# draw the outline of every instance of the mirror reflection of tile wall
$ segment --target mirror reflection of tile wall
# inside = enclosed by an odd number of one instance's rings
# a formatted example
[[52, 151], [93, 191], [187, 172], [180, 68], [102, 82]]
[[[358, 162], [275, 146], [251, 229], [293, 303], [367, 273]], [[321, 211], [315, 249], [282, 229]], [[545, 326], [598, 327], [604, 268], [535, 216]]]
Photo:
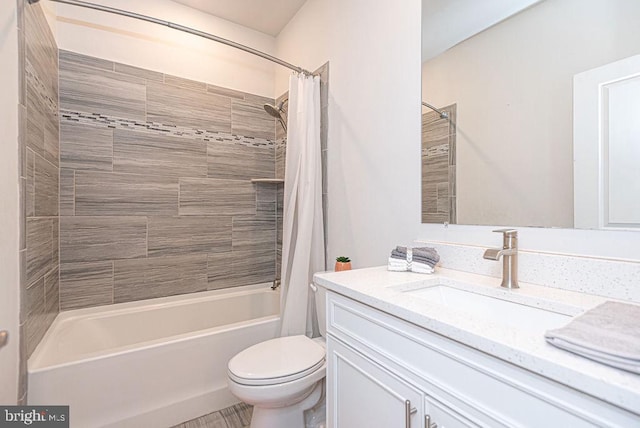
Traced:
[[456, 104], [441, 108], [441, 110], [448, 113], [448, 118], [441, 118], [439, 114], [434, 111], [426, 111], [422, 115], [422, 223], [443, 223], [456, 224]]

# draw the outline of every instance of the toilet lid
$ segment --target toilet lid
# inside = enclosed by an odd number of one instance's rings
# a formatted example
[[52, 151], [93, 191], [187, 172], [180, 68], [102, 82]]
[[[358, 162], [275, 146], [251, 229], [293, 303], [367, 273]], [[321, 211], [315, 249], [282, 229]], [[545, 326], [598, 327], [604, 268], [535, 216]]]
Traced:
[[248, 385], [262, 385], [282, 383], [301, 378], [321, 367], [324, 363], [325, 357], [325, 348], [316, 342], [303, 335], [272, 339], [252, 346], [239, 353], [229, 361], [228, 370], [230, 378], [238, 383]]

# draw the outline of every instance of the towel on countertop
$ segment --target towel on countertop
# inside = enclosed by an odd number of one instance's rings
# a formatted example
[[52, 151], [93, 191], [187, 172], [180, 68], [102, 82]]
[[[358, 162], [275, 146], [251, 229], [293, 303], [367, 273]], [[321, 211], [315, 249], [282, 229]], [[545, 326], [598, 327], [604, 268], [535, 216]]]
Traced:
[[392, 252], [388, 260], [388, 271], [410, 271], [420, 273], [430, 274], [435, 271], [435, 267], [440, 258], [438, 253], [434, 248], [424, 247], [409, 248], [401, 246], [397, 246]]
[[388, 260], [388, 270], [391, 271], [408, 271], [410, 266], [409, 262], [406, 261], [406, 259], [399, 259], [391, 258], [391, 256]]
[[431, 265], [413, 261], [411, 264], [410, 269], [412, 272], [429, 274], [434, 273], [435, 269]]
[[608, 301], [577, 317], [566, 326], [558, 329], [548, 331], [545, 335], [546, 340], [551, 344], [557, 347], [610, 366], [640, 374], [640, 305]]
[[[434, 248], [428, 247], [416, 247], [411, 249], [412, 251], [412, 261], [417, 260], [429, 264], [434, 265], [438, 263], [440, 259], [438, 252]], [[407, 247], [401, 246], [397, 246], [392, 252], [392, 256], [403, 258], [407, 258]]]

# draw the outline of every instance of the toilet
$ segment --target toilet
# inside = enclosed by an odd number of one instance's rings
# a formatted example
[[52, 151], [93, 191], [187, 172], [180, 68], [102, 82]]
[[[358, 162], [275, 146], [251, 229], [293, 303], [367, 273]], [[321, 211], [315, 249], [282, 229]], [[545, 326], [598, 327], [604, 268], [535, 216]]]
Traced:
[[275, 338], [252, 346], [240, 352], [228, 362], [228, 384], [230, 392], [243, 402], [254, 406], [250, 428], [304, 428], [304, 411], [315, 406], [323, 396], [323, 387], [326, 369], [325, 333], [326, 335], [324, 290], [312, 284], [311, 287], [314, 291], [321, 337], [312, 339], [302, 335]]

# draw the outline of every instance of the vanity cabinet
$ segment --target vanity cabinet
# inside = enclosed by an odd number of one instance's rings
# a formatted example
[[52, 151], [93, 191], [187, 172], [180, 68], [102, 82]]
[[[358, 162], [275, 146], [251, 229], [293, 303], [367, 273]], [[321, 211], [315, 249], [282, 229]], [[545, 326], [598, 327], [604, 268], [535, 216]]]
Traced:
[[636, 415], [509, 363], [336, 293], [328, 292], [327, 297], [327, 356], [328, 360], [327, 387], [328, 426], [334, 428], [375, 427], [384, 428], [426, 427], [429, 420], [431, 428], [484, 427], [625, 427], [640, 426], [640, 419]]

